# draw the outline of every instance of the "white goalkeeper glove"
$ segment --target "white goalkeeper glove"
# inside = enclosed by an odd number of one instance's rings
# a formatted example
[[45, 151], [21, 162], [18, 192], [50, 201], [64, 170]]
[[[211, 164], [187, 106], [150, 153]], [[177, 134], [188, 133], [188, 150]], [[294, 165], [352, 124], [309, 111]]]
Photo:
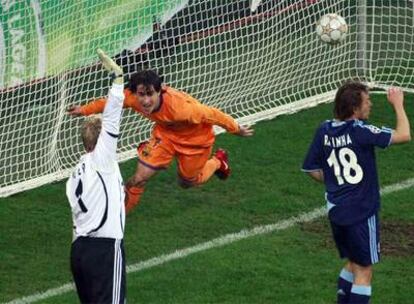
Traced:
[[104, 51], [100, 49], [97, 49], [97, 53], [101, 61], [103, 66], [111, 75], [114, 81], [113, 82], [117, 84], [122, 84], [123, 82], [123, 72], [122, 68], [118, 65], [107, 55], [106, 55]]

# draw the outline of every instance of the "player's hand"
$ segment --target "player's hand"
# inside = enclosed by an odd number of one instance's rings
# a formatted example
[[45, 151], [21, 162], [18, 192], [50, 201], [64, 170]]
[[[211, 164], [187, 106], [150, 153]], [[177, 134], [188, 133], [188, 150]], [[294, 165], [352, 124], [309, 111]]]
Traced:
[[249, 137], [254, 135], [254, 128], [253, 130], [250, 126], [244, 125], [246, 126], [240, 125], [239, 127], [239, 131], [238, 135], [244, 137]]
[[387, 98], [390, 104], [394, 106], [394, 108], [397, 107], [403, 107], [404, 99], [404, 93], [402, 90], [402, 89], [395, 87], [391, 87], [390, 89], [389, 87], [387, 94]]
[[121, 67], [115, 63], [115, 61], [110, 58], [103, 50], [99, 49], [97, 49], [97, 53], [101, 61], [103, 66], [108, 72], [113, 73], [114, 73], [115, 79], [120, 78], [122, 77], [123, 73], [123, 71]]
[[68, 107], [67, 111], [67, 115], [68, 114], [72, 116], [81, 116], [82, 114], [81, 110], [81, 106], [75, 105], [76, 106], [72, 106]]

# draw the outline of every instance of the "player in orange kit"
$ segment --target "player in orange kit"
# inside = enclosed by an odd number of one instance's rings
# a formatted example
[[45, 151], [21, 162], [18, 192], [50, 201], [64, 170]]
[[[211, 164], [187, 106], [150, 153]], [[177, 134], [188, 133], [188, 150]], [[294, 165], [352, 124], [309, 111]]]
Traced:
[[[245, 137], [254, 135], [254, 130], [247, 126], [241, 126], [230, 116], [215, 108], [204, 105], [190, 95], [167, 86], [163, 86], [159, 75], [151, 70], [145, 70], [131, 75], [128, 87], [124, 91], [125, 98], [124, 103], [124, 108], [132, 108], [155, 123], [149, 142], [141, 143], [138, 148], [138, 154], [139, 160], [135, 174], [129, 179], [126, 185], [126, 208], [127, 212], [137, 205], [146, 183], [159, 170], [167, 168], [175, 157], [177, 160], [180, 185], [185, 188], [203, 184], [215, 173], [220, 179], [226, 179], [230, 174], [227, 152], [219, 148], [210, 159], [215, 138], [212, 125], [218, 125], [231, 133]], [[71, 115], [88, 115], [102, 112], [106, 103], [106, 99], [99, 99], [86, 105], [72, 107], [67, 111]]]

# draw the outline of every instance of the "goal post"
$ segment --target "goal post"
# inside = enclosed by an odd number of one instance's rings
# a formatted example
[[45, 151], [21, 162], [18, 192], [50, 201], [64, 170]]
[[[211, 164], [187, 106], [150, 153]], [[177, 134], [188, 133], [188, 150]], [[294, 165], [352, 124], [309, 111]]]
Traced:
[[[0, 198], [5, 196], [65, 178], [84, 151], [79, 136], [80, 118], [69, 117], [65, 111], [69, 105], [86, 103], [107, 93], [110, 83], [99, 65], [95, 50], [98, 46], [117, 59], [123, 66], [127, 75], [144, 68], [155, 69], [162, 74], [167, 84], [186, 91], [203, 102], [221, 109], [243, 123], [252, 123], [331, 101], [338, 85], [349, 78], [358, 79], [379, 88], [396, 85], [414, 93], [414, 45], [414, 5], [412, 0], [239, 0], [232, 1], [220, 0], [104, 0], [98, 1], [60, 0], [42, 0], [20, 1], [5, 0], [0, 3]], [[132, 111], [125, 111], [122, 120], [118, 152], [120, 162], [135, 156], [135, 146], [149, 136], [152, 124]], [[350, 30], [345, 40], [336, 46], [322, 43], [315, 33], [315, 23], [326, 13], [337, 13], [346, 19]]]
[[367, 0], [358, 0], [357, 5], [357, 29], [356, 27], [357, 33], [357, 47], [358, 51], [357, 56], [357, 61], [358, 75], [362, 78], [366, 78], [365, 74], [368, 71], [367, 66], [367, 55], [368, 51], [367, 46], [368, 46], [367, 41]]

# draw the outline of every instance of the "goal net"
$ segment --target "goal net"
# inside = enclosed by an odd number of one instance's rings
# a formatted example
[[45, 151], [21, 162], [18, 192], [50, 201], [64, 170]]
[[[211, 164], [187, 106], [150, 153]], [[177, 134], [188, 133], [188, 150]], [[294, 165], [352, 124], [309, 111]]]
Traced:
[[[186, 91], [205, 103], [219, 108], [244, 123], [251, 123], [330, 101], [338, 85], [346, 79], [358, 79], [379, 88], [397, 85], [408, 91], [414, 92], [414, 56], [413, 49], [414, 3], [409, 0], [220, 0], [110, 0], [90, 1], [68, 0], [39, 0], [23, 1], [3, 0], [0, 4], [0, 197], [65, 178], [84, 151], [79, 138], [80, 118], [70, 117], [64, 112], [69, 105], [82, 104], [107, 94], [110, 82], [98, 64], [95, 48], [100, 47], [121, 62], [127, 74], [146, 68], [157, 69], [169, 85]], [[135, 156], [135, 146], [149, 136], [152, 123], [127, 110], [122, 118], [121, 135], [118, 151], [121, 161]], [[349, 26], [349, 34], [344, 42], [333, 46], [320, 42], [315, 33], [315, 23], [326, 13], [337, 13], [344, 17]]]

